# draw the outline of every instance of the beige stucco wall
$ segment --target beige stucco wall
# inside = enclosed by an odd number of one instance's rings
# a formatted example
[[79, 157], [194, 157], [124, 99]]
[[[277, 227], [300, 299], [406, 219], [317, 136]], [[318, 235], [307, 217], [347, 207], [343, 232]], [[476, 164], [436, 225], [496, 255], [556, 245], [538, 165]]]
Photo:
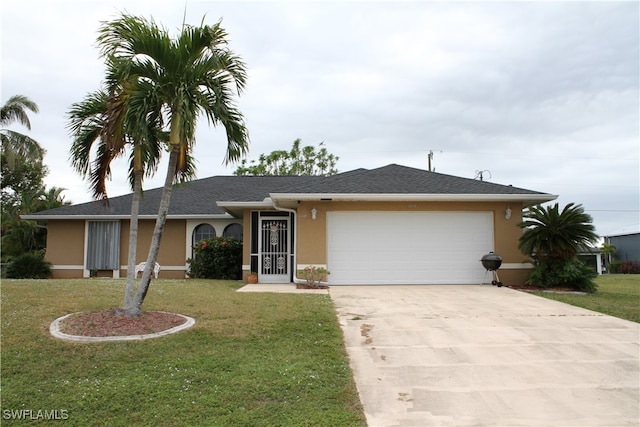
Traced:
[[[503, 267], [499, 270], [500, 278], [505, 284], [523, 284], [528, 269], [517, 267], [526, 260], [517, 247], [522, 231], [517, 225], [522, 219], [521, 214], [522, 206], [518, 203], [483, 202], [473, 203], [451, 202], [342, 202], [300, 202], [297, 215], [298, 233], [298, 246], [297, 261], [298, 265], [322, 265], [327, 263], [327, 244], [326, 213], [331, 211], [493, 211], [495, 252], [503, 256]], [[50, 220], [48, 226], [47, 252], [45, 258], [54, 265], [54, 278], [82, 277], [84, 264], [85, 232], [85, 220]], [[191, 255], [188, 250], [190, 240], [189, 231], [194, 227], [185, 220], [170, 220], [166, 223], [158, 259], [162, 267], [160, 278], [184, 278], [186, 261]], [[137, 253], [137, 263], [146, 260], [155, 220], [140, 220]], [[243, 275], [245, 279], [249, 272], [250, 259], [251, 211], [245, 210], [242, 221], [244, 232], [243, 261]], [[122, 220], [121, 227], [120, 262], [122, 267], [127, 267], [129, 220]], [[505, 209], [511, 207], [512, 215], [510, 219], [505, 219]], [[311, 220], [311, 208], [317, 209], [317, 220]], [[126, 277], [126, 268], [121, 268], [119, 273], [121, 277]]]
[[[47, 225], [47, 248], [45, 257], [53, 266], [53, 278], [83, 278], [85, 259], [85, 238], [86, 220], [82, 220], [50, 220]], [[185, 236], [186, 229], [185, 220], [174, 220], [168, 219], [165, 225], [159, 253], [158, 260], [162, 267], [159, 278], [185, 278], [186, 255]], [[155, 222], [155, 220], [140, 220], [137, 250], [137, 263], [146, 260]], [[120, 262], [121, 268], [119, 272], [121, 278], [127, 275], [126, 267], [128, 254], [129, 230], [129, 220], [122, 220], [120, 235]], [[112, 276], [112, 273], [98, 272], [100, 276]]]
[[[161, 266], [160, 278], [185, 278], [185, 273], [184, 268], [187, 258], [185, 242], [186, 224], [186, 220], [176, 220], [168, 219], [165, 224], [157, 261]], [[138, 233], [138, 239], [136, 253], [136, 264], [146, 260], [155, 224], [155, 220], [145, 220], [139, 220]], [[122, 267], [126, 267], [128, 256], [129, 224], [129, 220], [123, 220], [121, 224], [120, 249], [120, 261]], [[120, 271], [121, 278], [126, 276], [127, 272], [125, 268]]]
[[243, 280], [246, 281], [249, 274], [251, 273], [250, 268], [251, 239], [251, 210], [246, 209], [243, 214], [242, 226], [244, 231], [243, 240], [243, 260], [242, 262], [243, 266], [242, 270]]
[[[502, 282], [512, 284], [523, 284], [528, 269], [524, 268], [517, 268], [525, 259], [518, 249], [518, 240], [523, 231], [516, 225], [522, 220], [521, 212], [523, 206], [519, 203], [486, 202], [347, 202], [301, 202], [298, 207], [298, 265], [315, 264], [327, 264], [327, 244], [326, 213], [332, 211], [485, 211], [493, 212], [494, 232], [494, 251], [503, 257], [503, 268], [498, 271]], [[505, 210], [510, 207], [512, 214], [510, 219], [505, 219]], [[310, 213], [314, 207], [317, 211], [317, 219], [313, 220]]]
[[49, 221], [47, 228], [47, 247], [45, 257], [54, 267], [52, 271], [54, 278], [73, 278], [82, 277], [84, 264], [85, 228], [85, 222], [76, 220], [58, 220], [54, 221]]

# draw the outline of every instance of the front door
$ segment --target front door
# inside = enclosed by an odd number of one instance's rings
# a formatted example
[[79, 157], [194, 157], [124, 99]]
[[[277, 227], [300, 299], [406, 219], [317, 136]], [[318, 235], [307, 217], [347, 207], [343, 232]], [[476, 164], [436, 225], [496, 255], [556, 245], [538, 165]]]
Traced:
[[259, 259], [259, 281], [262, 283], [290, 283], [290, 265], [289, 230], [290, 222], [289, 218], [275, 217], [261, 217], [260, 220], [259, 246], [260, 250]]

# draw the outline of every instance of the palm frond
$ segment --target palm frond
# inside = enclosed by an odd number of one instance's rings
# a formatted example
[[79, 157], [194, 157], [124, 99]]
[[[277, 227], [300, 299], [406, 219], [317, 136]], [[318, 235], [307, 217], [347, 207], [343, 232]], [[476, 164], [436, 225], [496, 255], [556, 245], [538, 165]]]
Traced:
[[45, 151], [39, 144], [37, 141], [26, 135], [7, 129], [1, 129], [0, 133], [2, 153], [5, 157], [8, 166], [11, 168], [15, 167], [22, 158], [30, 161], [42, 161]]
[[[224, 127], [227, 135], [226, 163], [238, 160], [248, 151], [248, 134], [242, 114], [234, 103], [234, 94], [239, 95], [246, 86], [247, 76], [246, 66], [240, 58], [227, 48], [228, 35], [219, 22], [213, 25], [189, 26], [185, 25], [175, 39], [171, 38], [166, 30], [151, 20], [124, 14], [115, 20], [103, 23], [99, 31], [98, 46], [107, 63], [106, 86], [108, 90], [121, 96], [124, 115], [114, 113], [114, 117], [121, 117], [127, 125], [126, 133], [136, 142], [151, 147], [164, 143], [177, 145], [177, 167], [172, 172], [178, 181], [194, 177], [195, 169], [191, 154], [195, 141], [195, 129], [199, 115], [204, 114], [211, 125]], [[157, 167], [157, 156], [149, 149], [149, 158], [144, 150], [135, 150], [148, 164], [147, 173]], [[168, 130], [171, 139], [159, 139], [157, 134]], [[131, 165], [130, 177], [139, 164]], [[111, 105], [117, 107], [118, 103], [114, 101]], [[107, 134], [114, 135], [113, 129]], [[115, 128], [123, 128], [118, 124]]]
[[29, 110], [34, 113], [38, 113], [39, 111], [37, 104], [25, 96], [21, 95], [13, 95], [0, 109], [0, 126], [7, 126], [13, 122], [17, 122], [30, 130], [31, 126], [26, 110]]
[[592, 220], [591, 216], [585, 213], [582, 206], [569, 203], [560, 211], [558, 203], [545, 208], [541, 206], [530, 207], [523, 215], [523, 221], [518, 225], [525, 230], [519, 241], [519, 248], [525, 254], [539, 258], [546, 258], [569, 259], [575, 256], [582, 246], [597, 242], [599, 237], [595, 232], [595, 227], [591, 224]]

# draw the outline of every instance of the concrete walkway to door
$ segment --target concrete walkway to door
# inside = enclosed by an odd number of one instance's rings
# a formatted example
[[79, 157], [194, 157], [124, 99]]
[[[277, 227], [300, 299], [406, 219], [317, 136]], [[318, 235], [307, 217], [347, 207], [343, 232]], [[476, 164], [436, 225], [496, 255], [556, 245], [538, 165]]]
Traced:
[[335, 303], [357, 385], [370, 427], [396, 426], [639, 426], [639, 405], [639, 324], [615, 318], [510, 289], [490, 286], [449, 286], [335, 286], [330, 288], [330, 294]]

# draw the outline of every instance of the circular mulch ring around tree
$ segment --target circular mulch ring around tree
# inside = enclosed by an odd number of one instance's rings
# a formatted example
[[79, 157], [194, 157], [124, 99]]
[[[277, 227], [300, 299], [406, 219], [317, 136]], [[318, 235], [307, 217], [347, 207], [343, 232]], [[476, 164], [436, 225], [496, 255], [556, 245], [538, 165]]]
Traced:
[[52, 336], [63, 340], [79, 342], [94, 342], [140, 340], [160, 337], [175, 333], [189, 328], [195, 324], [195, 319], [179, 314], [156, 311], [143, 312], [138, 318], [131, 318], [116, 314], [115, 308], [91, 313], [86, 312], [72, 313], [54, 320], [51, 324], [49, 329]]

